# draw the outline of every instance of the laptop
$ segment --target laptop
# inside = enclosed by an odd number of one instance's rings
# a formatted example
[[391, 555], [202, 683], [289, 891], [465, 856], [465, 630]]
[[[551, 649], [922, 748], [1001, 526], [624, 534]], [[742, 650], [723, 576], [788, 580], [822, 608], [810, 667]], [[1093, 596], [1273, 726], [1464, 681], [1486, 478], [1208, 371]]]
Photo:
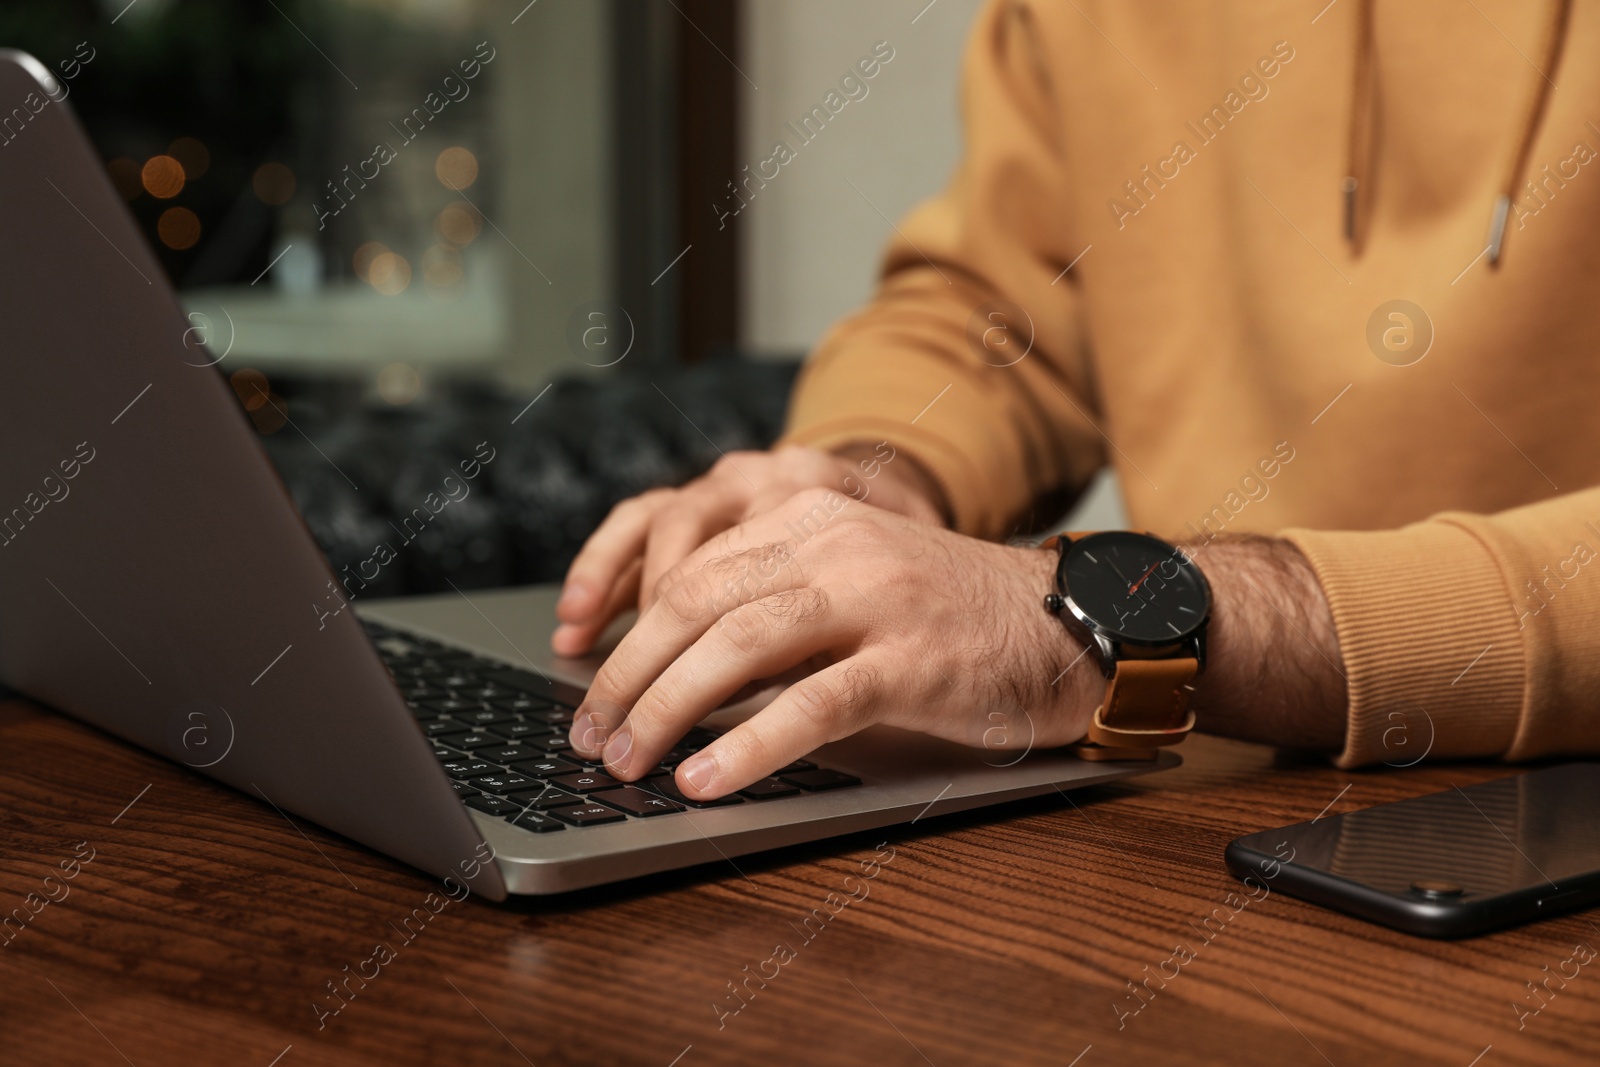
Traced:
[[[688, 801], [672, 787], [671, 766], [770, 700], [771, 692], [718, 711], [687, 735], [655, 776], [627, 787], [575, 757], [565, 739], [572, 714], [600, 659], [559, 660], [548, 651], [556, 591], [547, 586], [365, 602], [320, 553], [215, 360], [198, 347], [173, 291], [49, 71], [30, 55], [0, 50], [0, 335], [0, 680], [34, 699], [437, 877], [450, 879], [487, 898], [558, 893], [1094, 783], [1177, 765], [1171, 752], [1145, 763], [1084, 762], [1061, 751], [980, 750], [881, 726], [829, 745], [748, 790], [707, 806]], [[1005, 728], [1028, 729], [1021, 713]]]

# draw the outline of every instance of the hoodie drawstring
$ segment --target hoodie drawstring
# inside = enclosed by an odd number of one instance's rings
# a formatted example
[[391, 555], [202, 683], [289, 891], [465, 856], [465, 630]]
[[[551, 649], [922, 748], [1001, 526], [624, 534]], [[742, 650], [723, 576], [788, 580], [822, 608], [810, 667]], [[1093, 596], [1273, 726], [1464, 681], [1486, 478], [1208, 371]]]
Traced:
[[[1356, 255], [1360, 252], [1361, 191], [1371, 184], [1376, 126], [1376, 77], [1373, 59], [1373, 0], [1358, 0], [1356, 38], [1346, 171], [1341, 187], [1345, 239]], [[1571, 0], [1553, 0], [1544, 42], [1542, 66], [1520, 128], [1520, 133], [1501, 190], [1493, 203], [1486, 251], [1490, 266], [1497, 266], [1503, 250], [1510, 213], [1554, 84], [1551, 78], [1561, 58], [1568, 29]]]
[[1358, 228], [1359, 191], [1368, 181], [1371, 163], [1375, 116], [1373, 83], [1372, 36], [1373, 0], [1358, 0], [1357, 11], [1356, 48], [1353, 66], [1353, 79], [1346, 159], [1346, 175], [1342, 184], [1345, 238], [1355, 252], [1359, 253]]

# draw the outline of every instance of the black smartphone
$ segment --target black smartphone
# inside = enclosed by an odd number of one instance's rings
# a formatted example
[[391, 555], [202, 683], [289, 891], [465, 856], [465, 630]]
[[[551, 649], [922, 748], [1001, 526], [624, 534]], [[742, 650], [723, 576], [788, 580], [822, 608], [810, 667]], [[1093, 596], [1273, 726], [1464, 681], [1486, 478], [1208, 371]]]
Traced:
[[1600, 904], [1600, 763], [1571, 763], [1240, 837], [1228, 846], [1225, 859], [1231, 872], [1251, 887], [1275, 890], [1418, 936], [1460, 938]]

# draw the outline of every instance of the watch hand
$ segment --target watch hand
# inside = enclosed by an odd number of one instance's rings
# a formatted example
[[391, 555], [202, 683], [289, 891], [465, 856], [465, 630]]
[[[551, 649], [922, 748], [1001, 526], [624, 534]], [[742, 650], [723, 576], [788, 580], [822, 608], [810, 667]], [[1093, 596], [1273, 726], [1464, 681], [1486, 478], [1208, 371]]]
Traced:
[[1118, 576], [1123, 582], [1127, 582], [1128, 580], [1126, 576], [1114, 562], [1108, 558], [1107, 561], [1108, 565], [1116, 572]]
[[1139, 580], [1131, 584], [1129, 588], [1129, 595], [1133, 595], [1137, 590], [1160, 565], [1162, 561], [1157, 561], [1146, 570]]

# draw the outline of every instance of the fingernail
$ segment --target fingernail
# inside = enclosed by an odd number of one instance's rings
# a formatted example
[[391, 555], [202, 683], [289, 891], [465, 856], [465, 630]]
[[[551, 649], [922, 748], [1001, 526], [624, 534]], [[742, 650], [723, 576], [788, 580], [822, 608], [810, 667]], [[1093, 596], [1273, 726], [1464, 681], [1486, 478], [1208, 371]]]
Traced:
[[590, 756], [598, 752], [604, 747], [607, 729], [601, 719], [592, 712], [580, 710], [575, 717], [569, 736], [572, 745], [584, 755]]
[[681, 765], [680, 770], [686, 783], [702, 793], [709, 789], [717, 775], [717, 767], [715, 758], [705, 753], [700, 753], [695, 755]]
[[628, 758], [631, 752], [631, 730], [625, 724], [611, 738], [604, 748], [603, 762], [614, 771], [620, 774], [626, 774], [628, 767]]
[[557, 626], [551, 637], [552, 646], [559, 654], [571, 647], [577, 636], [581, 631], [577, 624], [563, 623]]

